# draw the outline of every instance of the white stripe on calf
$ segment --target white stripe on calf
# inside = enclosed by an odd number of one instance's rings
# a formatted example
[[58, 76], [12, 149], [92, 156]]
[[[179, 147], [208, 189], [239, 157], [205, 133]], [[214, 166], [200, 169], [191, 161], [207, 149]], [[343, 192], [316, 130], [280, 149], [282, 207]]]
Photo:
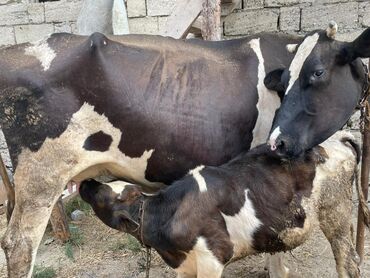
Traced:
[[193, 175], [194, 179], [197, 181], [200, 192], [206, 192], [207, 190], [207, 186], [205, 180], [201, 174], [200, 173], [201, 170], [204, 169], [204, 165], [201, 165], [190, 171], [189, 172], [190, 175]]
[[252, 203], [248, 196], [248, 188], [245, 191], [245, 202], [243, 206], [237, 214], [230, 216], [221, 213], [224, 219], [226, 224], [227, 230], [230, 236], [230, 239], [234, 246], [234, 257], [238, 257], [246, 252], [252, 252], [253, 250], [252, 242], [254, 233], [262, 223], [256, 216], [256, 213]]

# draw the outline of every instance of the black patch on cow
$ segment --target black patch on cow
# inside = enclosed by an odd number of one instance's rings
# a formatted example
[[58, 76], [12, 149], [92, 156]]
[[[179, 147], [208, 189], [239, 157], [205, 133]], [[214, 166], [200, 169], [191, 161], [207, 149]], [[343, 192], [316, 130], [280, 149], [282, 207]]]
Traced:
[[104, 152], [108, 150], [113, 140], [112, 136], [107, 134], [102, 131], [93, 134], [88, 137], [85, 141], [83, 147], [86, 150], [91, 151], [95, 151]]

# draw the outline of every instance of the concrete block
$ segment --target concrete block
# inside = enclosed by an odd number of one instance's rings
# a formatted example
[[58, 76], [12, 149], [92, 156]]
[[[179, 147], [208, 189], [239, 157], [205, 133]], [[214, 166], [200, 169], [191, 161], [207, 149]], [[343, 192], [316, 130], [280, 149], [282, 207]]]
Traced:
[[11, 4], [9, 5], [4, 5], [0, 6], [0, 25], [10, 25], [23, 24], [27, 24], [28, 22], [28, 18], [27, 5], [19, 4]]
[[129, 19], [129, 25], [130, 33], [133, 34], [158, 34], [159, 30], [158, 22], [158, 18], [156, 17], [143, 17], [141, 18], [133, 18]]
[[31, 42], [39, 40], [44, 38], [54, 32], [54, 28], [53, 24], [42, 24], [38, 25], [25, 25], [15, 26], [15, 32], [16, 42], [18, 43]]
[[365, 3], [360, 3], [359, 10], [359, 14], [361, 21], [362, 26], [366, 27], [370, 27], [370, 2], [363, 2]]
[[0, 5], [4, 5], [9, 4], [15, 2], [14, 0], [0, 0]]
[[358, 37], [365, 29], [359, 29], [354, 31], [343, 33], [339, 33], [336, 35], [336, 39], [340, 41], [345, 41], [349, 42], [352, 41]]
[[252, 9], [263, 8], [264, 4], [264, 0], [243, 0], [244, 8], [245, 9]]
[[42, 3], [33, 3], [28, 5], [28, 9], [27, 10], [29, 18], [29, 22], [34, 24], [39, 23], [43, 23], [45, 20], [44, 4]]
[[267, 7], [277, 7], [286, 6], [290, 6], [298, 4], [307, 3], [311, 3], [315, 1], [316, 0], [265, 0], [264, 2], [264, 6]]
[[229, 16], [225, 18], [224, 26], [225, 36], [243, 35], [265, 31], [274, 32], [272, 31], [277, 31], [279, 13], [279, 9], [262, 9], [258, 10], [250, 10], [242, 11], [230, 14]]
[[57, 33], [64, 33], [64, 32], [68, 33], [72, 33], [72, 28], [70, 23], [69, 22], [66, 22], [62, 23], [58, 23], [54, 24], [54, 32]]
[[147, 0], [147, 10], [148, 16], [155, 16], [170, 15], [174, 8], [176, 1], [177, 0]]
[[358, 28], [358, 2], [350, 2], [348, 3], [344, 3], [329, 5], [324, 5], [308, 7], [302, 9], [301, 29], [304, 31], [309, 31], [317, 29], [326, 29], [329, 21], [333, 20], [337, 22], [338, 26], [338, 31], [340, 32], [344, 30], [352, 30]]
[[128, 0], [127, 3], [127, 9], [128, 17], [139, 17], [146, 16], [146, 1], [144, 0]]
[[[14, 31], [13, 27], [0, 27], [0, 35], [1, 33], [0, 40], [0, 45], [11, 45], [15, 44], [15, 40]], [[0, 141], [0, 143], [0, 149], [2, 146]]]
[[300, 8], [298, 7], [282, 7], [280, 10], [280, 30], [285, 31], [299, 31], [300, 29]]
[[71, 1], [61, 0], [63, 1], [51, 2], [46, 2], [45, 5], [45, 21], [48, 22], [57, 22], [76, 21], [77, 19], [82, 6], [83, 1]]

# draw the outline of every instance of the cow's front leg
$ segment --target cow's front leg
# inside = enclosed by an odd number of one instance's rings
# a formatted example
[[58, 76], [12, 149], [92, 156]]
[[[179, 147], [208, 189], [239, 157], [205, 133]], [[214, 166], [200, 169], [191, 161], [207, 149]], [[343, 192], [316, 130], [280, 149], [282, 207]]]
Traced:
[[13, 213], [6, 233], [2, 242], [2, 246], [6, 255], [8, 266], [8, 273], [10, 278], [19, 277], [31, 277], [33, 264], [35, 259], [37, 250], [43, 235], [53, 207], [63, 190], [64, 185], [58, 186], [49, 184], [45, 179], [37, 179], [31, 176], [28, 183], [16, 183], [16, 201]]

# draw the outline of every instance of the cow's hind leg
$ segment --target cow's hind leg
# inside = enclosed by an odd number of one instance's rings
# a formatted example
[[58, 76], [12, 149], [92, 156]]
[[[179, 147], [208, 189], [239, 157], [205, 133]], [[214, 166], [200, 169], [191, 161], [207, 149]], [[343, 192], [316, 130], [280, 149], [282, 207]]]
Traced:
[[[347, 192], [339, 198], [337, 203], [332, 207], [321, 209], [319, 213], [320, 227], [326, 237], [330, 243], [335, 259], [337, 272], [339, 277], [360, 277], [359, 266], [359, 258], [354, 248], [351, 236], [351, 208], [352, 204], [349, 196], [351, 192]], [[342, 198], [347, 194], [348, 198]]]

